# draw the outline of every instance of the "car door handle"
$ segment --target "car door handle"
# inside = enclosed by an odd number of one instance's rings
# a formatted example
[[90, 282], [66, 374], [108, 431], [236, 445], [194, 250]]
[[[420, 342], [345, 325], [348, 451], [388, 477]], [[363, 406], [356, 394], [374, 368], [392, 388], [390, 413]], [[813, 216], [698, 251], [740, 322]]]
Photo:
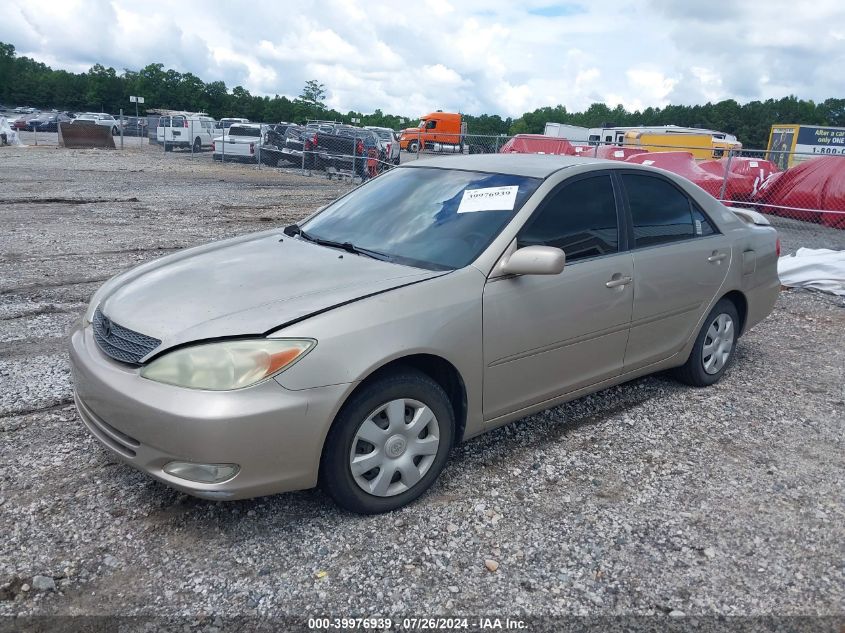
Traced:
[[632, 279], [630, 276], [617, 276], [618, 274], [605, 283], [606, 287], [610, 288], [614, 288], [627, 285], [627, 284], [631, 283]]
[[727, 253], [719, 253], [715, 251], [708, 258], [708, 262], [714, 263], [718, 263], [727, 258]]

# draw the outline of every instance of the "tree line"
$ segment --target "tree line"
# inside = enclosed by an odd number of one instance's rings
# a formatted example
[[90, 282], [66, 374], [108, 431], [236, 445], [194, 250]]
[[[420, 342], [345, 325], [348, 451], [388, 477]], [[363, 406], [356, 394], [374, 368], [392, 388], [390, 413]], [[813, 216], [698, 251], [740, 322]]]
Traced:
[[[192, 73], [181, 73], [155, 62], [139, 70], [117, 70], [97, 64], [83, 74], [57, 70], [25, 56], [18, 56], [13, 45], [0, 42], [0, 102], [11, 106], [20, 105], [76, 111], [92, 110], [115, 113], [122, 107], [127, 114], [135, 113], [129, 102], [130, 94], [146, 98], [141, 111], [160, 109], [202, 111], [214, 117], [237, 116], [256, 121], [275, 122], [279, 121], [300, 122], [316, 118], [350, 123], [355, 118], [363, 125], [375, 125], [398, 129], [415, 125], [416, 117], [383, 113], [379, 108], [372, 113], [350, 111], [343, 113], [325, 106], [326, 87], [314, 80], [307, 82], [299, 97], [253, 95], [241, 85], [229, 90], [223, 81], [205, 82]], [[831, 98], [820, 103], [789, 97], [740, 104], [732, 99], [693, 106], [674, 105], [631, 112], [619, 105], [614, 108], [596, 102], [582, 112], [570, 112], [562, 105], [543, 107], [514, 119], [497, 115], [465, 116], [468, 134], [487, 134], [543, 133], [546, 121], [587, 127], [669, 125], [710, 128], [733, 134], [750, 149], [767, 146], [770, 125], [778, 123], [845, 126], [845, 99]]]

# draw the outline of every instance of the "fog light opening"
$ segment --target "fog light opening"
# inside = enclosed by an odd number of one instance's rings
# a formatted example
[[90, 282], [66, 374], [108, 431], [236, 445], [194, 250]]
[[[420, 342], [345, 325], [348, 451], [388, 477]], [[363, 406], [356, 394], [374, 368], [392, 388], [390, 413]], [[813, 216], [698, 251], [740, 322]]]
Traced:
[[238, 464], [209, 464], [173, 461], [164, 466], [163, 471], [171, 476], [195, 482], [212, 484], [225, 482], [233, 478], [239, 472], [240, 468]]

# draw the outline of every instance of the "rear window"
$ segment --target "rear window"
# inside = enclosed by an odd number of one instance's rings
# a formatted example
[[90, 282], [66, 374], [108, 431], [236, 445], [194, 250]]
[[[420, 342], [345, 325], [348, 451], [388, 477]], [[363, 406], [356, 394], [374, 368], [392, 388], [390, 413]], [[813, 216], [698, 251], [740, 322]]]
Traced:
[[228, 132], [229, 136], [245, 136], [256, 137], [260, 136], [260, 131], [256, 128], [240, 127], [242, 126], [233, 125], [229, 127]]

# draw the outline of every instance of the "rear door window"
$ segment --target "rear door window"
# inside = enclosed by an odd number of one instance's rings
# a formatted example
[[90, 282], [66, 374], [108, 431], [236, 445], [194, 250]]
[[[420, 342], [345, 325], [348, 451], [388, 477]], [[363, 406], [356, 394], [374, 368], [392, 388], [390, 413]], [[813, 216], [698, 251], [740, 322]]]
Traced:
[[712, 223], [697, 205], [693, 204], [692, 211], [693, 215], [694, 231], [697, 236], [704, 236], [704, 237], [715, 234], [717, 232]]
[[692, 217], [690, 199], [676, 187], [664, 179], [645, 174], [622, 174], [622, 180], [627, 197], [633, 222], [634, 244], [636, 248], [646, 247], [690, 239], [696, 236], [695, 226]]

